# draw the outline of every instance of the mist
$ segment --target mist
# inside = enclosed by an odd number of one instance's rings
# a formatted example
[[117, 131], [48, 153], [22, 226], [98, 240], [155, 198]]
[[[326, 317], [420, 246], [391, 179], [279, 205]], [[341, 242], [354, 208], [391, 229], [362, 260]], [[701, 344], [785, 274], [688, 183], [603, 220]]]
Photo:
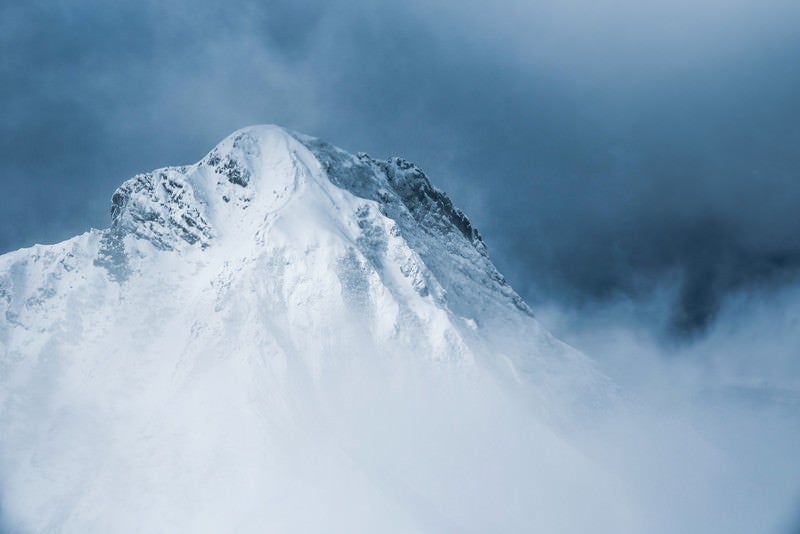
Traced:
[[[276, 123], [376, 157], [402, 156], [419, 164], [481, 230], [494, 263], [552, 332], [592, 357], [640, 411], [634, 418], [607, 422], [606, 430], [585, 438], [590, 448], [631, 486], [631, 507], [650, 511], [643, 524], [715, 530], [703, 516], [782, 533], [800, 529], [800, 462], [793, 451], [800, 442], [800, 338], [800, 149], [800, 3], [785, 0], [635, 2], [631, 0], [543, 2], [347, 2], [140, 2], [133, 6], [88, 0], [0, 4], [0, 178], [0, 252], [57, 241], [109, 224], [110, 196], [124, 179], [160, 166], [194, 162], [231, 131], [252, 123]], [[659, 499], [685, 505], [679, 517], [668, 517]], [[661, 464], [637, 454], [657, 447]]]

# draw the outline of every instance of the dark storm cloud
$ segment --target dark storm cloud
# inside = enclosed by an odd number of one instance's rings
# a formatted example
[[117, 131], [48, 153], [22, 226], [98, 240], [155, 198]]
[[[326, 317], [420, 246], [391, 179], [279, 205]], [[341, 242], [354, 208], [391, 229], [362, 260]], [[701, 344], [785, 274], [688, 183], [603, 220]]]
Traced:
[[131, 7], [105, 2], [31, 2], [2, 8], [0, 84], [3, 117], [0, 171], [5, 192], [0, 219], [0, 248], [4, 251], [40, 241], [54, 241], [107, 222], [107, 200], [117, 184], [137, 171], [196, 160], [217, 140], [246, 123], [275, 122], [375, 156], [403, 155], [418, 162], [473, 218], [485, 235], [494, 259], [523, 295], [534, 301], [554, 300], [576, 306], [621, 296], [643, 298], [663, 284], [676, 284], [671, 323], [678, 332], [705, 327], [730, 292], [792, 281], [800, 270], [800, 60], [799, 8], [788, 2], [634, 2], [630, 0], [591, 2], [306, 2], [240, 2], [143, 2]]

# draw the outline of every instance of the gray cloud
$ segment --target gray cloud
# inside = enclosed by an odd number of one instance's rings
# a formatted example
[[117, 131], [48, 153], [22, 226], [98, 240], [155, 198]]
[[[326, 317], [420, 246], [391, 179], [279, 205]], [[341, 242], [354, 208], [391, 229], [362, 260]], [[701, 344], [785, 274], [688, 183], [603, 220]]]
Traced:
[[487, 238], [493, 258], [524, 296], [535, 303], [559, 302], [573, 308], [620, 297], [644, 299], [666, 283], [678, 288], [665, 301], [672, 310], [664, 326], [679, 334], [702, 331], [714, 318], [729, 295], [745, 288], [774, 287], [795, 280], [800, 269], [800, 150], [800, 64], [796, 60], [800, 42], [794, 24], [800, 9], [792, 2], [635, 2], [628, 0], [545, 2], [372, 2], [310, 3], [238, 1], [231, 3], [189, 2], [122, 4], [77, 0], [2, 6], [0, 101], [3, 114], [0, 169], [5, 191], [0, 218], [0, 250], [62, 239], [107, 221], [108, 198], [123, 178], [154, 167], [196, 160], [222, 136], [248, 123], [274, 122], [379, 156], [400, 154], [418, 162], [473, 218]]
[[[676, 417], [727, 454], [750, 490], [734, 485], [685, 493], [683, 474], [695, 471], [692, 466], [676, 474], [676, 495], [724, 500], [744, 513], [789, 513], [773, 520], [796, 529], [796, 457], [798, 390], [797, 328], [800, 315], [800, 63], [799, 4], [793, 0], [634, 1], [628, 0], [381, 2], [144, 1], [129, 5], [97, 0], [34, 1], [0, 4], [0, 253], [38, 242], [54, 242], [108, 223], [109, 198], [118, 184], [139, 171], [195, 161], [229, 132], [252, 123], [274, 122], [377, 157], [400, 155], [417, 162], [469, 214], [486, 238], [493, 260], [556, 333], [593, 356], [616, 381], [639, 396], [655, 426]], [[728, 488], [741, 501], [727, 501]]]

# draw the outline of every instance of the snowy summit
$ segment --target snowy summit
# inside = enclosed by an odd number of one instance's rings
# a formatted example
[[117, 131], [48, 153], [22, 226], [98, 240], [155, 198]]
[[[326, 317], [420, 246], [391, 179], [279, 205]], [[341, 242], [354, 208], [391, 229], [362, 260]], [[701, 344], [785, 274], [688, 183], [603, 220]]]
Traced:
[[381, 162], [275, 126], [252, 126], [231, 134], [196, 164], [159, 169], [127, 180], [113, 193], [110, 225], [55, 245], [41, 245], [0, 256], [0, 474], [2, 481], [0, 528], [23, 532], [87, 532], [532, 531], [580, 532], [598, 525], [625, 530], [635, 521], [625, 503], [606, 501], [617, 482], [569, 441], [574, 428], [617, 399], [614, 388], [589, 359], [549, 335], [493, 265], [481, 236], [465, 215], [414, 164], [396, 157]]

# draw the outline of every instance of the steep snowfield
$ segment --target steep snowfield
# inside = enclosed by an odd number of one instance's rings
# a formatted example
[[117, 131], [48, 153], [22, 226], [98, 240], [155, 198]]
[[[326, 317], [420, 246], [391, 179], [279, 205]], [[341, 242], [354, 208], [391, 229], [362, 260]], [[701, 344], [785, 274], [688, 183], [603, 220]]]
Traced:
[[585, 357], [550, 336], [490, 262], [479, 233], [417, 167], [399, 158], [380, 162], [274, 126], [256, 126], [232, 134], [195, 165], [157, 170], [126, 181], [112, 197], [112, 225], [52, 246], [37, 246], [0, 256], [0, 525], [9, 531], [32, 532], [275, 532], [625, 531], [637, 528], [624, 485], [573, 442], [574, 430], [617, 403], [616, 391]]

